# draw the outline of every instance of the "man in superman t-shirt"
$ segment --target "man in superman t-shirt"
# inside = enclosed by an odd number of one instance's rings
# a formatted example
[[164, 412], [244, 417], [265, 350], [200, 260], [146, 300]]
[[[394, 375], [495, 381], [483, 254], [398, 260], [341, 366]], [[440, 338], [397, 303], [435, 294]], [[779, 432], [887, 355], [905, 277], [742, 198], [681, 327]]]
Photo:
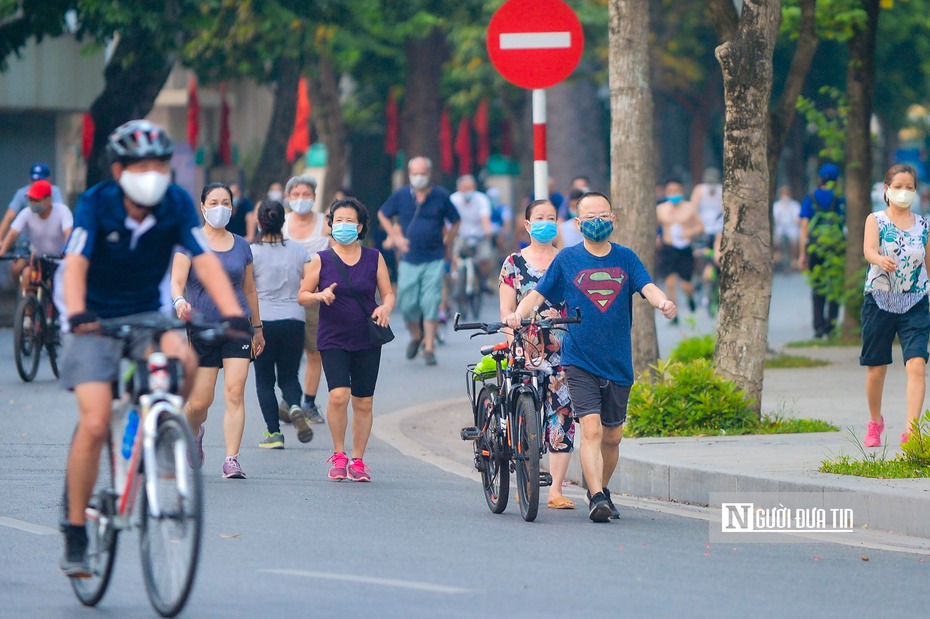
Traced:
[[639, 292], [669, 320], [677, 314], [677, 308], [654, 283], [640, 260], [632, 250], [610, 242], [614, 217], [608, 198], [600, 193], [588, 192], [577, 201], [578, 216], [575, 221], [585, 242], [560, 251], [534, 291], [528, 294], [505, 320], [514, 329], [545, 300], [581, 310], [581, 323], [568, 325], [568, 334], [563, 338], [561, 355], [575, 414], [582, 429], [581, 464], [589, 491], [590, 520], [604, 522], [620, 516], [610, 497], [608, 485], [617, 464], [629, 393], [633, 380], [631, 335], [632, 295]]

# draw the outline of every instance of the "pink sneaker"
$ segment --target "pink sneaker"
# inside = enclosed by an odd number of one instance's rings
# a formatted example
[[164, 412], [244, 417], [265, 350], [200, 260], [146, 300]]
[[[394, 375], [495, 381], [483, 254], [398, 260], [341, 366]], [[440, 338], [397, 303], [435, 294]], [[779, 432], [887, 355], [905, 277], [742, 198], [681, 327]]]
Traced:
[[346, 479], [347, 475], [347, 471], [348, 459], [345, 453], [341, 452], [336, 452], [325, 462], [332, 463], [332, 467], [329, 471], [328, 476], [331, 480], [340, 481]]
[[865, 447], [877, 447], [881, 446], [881, 433], [884, 429], [884, 421], [882, 416], [880, 423], [876, 423], [870, 420], [867, 425], [867, 430], [864, 442]]
[[900, 439], [900, 443], [902, 446], [908, 441], [909, 437], [909, 432], [903, 432]]
[[368, 467], [364, 463], [359, 457], [358, 459], [353, 459], [349, 461], [348, 470], [348, 475], [349, 479], [359, 482], [370, 482], [371, 478]]

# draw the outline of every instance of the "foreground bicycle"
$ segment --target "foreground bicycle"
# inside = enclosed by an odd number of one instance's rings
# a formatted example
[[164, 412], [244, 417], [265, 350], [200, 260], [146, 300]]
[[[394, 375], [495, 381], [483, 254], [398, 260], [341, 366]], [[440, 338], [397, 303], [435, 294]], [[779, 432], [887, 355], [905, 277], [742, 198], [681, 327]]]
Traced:
[[[70, 582], [78, 599], [87, 606], [95, 606], [103, 598], [111, 578], [120, 532], [139, 525], [141, 557], [145, 584], [152, 607], [164, 617], [172, 617], [182, 610], [191, 590], [198, 562], [202, 531], [203, 507], [201, 473], [194, 447], [194, 441], [183, 414], [183, 400], [178, 393], [183, 372], [179, 362], [167, 358], [159, 349], [160, 336], [170, 330], [190, 328], [206, 340], [242, 336], [221, 324], [185, 322], [156, 313], [125, 318], [101, 320], [99, 334], [123, 341], [123, 360], [118, 384], [114, 385], [114, 400], [109, 436], [102, 450], [98, 478], [85, 514], [91, 577], [71, 578]], [[66, 483], [64, 506], [68, 505]], [[150, 352], [140, 354], [147, 347]]]
[[0, 257], [4, 260], [30, 259], [30, 276], [27, 289], [18, 302], [14, 313], [13, 328], [13, 337], [14, 359], [18, 374], [23, 381], [30, 382], [36, 378], [43, 347], [47, 352], [53, 375], [58, 378], [58, 359], [61, 343], [58, 313], [53, 300], [53, 279], [55, 271], [62, 256], [58, 254], [50, 254], [38, 256], [8, 254]]
[[[538, 514], [539, 488], [552, 485], [551, 475], [540, 472], [540, 458], [547, 450], [544, 438], [545, 418], [544, 396], [550, 369], [542, 364], [546, 353], [535, 346], [541, 331], [581, 321], [578, 309], [573, 317], [521, 321], [521, 328], [514, 332], [512, 340], [481, 348], [481, 354], [492, 362], [468, 365], [466, 372], [466, 387], [472, 407], [475, 425], [461, 429], [461, 440], [474, 442], [474, 465], [481, 474], [484, 493], [489, 509], [498, 515], [506, 509], [510, 490], [510, 473], [515, 472], [521, 515], [526, 522], [533, 522]], [[460, 315], [455, 315], [454, 330], [479, 330], [473, 336], [498, 333], [508, 328], [505, 323], [459, 323]]]

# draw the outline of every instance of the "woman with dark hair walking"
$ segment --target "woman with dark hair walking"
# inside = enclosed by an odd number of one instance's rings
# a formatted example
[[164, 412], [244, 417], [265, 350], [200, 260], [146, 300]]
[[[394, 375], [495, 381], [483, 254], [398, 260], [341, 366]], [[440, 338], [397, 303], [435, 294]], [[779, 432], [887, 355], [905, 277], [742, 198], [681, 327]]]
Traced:
[[267, 200], [262, 202], [257, 214], [261, 235], [251, 246], [255, 281], [266, 346], [265, 353], [255, 359], [255, 374], [257, 397], [267, 428], [258, 446], [263, 448], [280, 449], [284, 447], [284, 437], [281, 431], [275, 387], [276, 381], [300, 441], [306, 443], [313, 439], [313, 432], [300, 406], [301, 388], [298, 375], [303, 347], [306, 311], [297, 304], [297, 296], [302, 280], [309, 271], [310, 254], [300, 243], [284, 241], [282, 230], [286, 212], [280, 202]]
[[[333, 480], [371, 481], [370, 473], [363, 460], [372, 425], [373, 398], [380, 365], [381, 346], [372, 342], [368, 325], [373, 320], [382, 326], [388, 326], [395, 299], [386, 264], [378, 249], [361, 246], [358, 241], [365, 238], [369, 224], [369, 214], [364, 205], [352, 197], [332, 202], [327, 217], [335, 244], [331, 249], [319, 252], [312, 260], [297, 299], [303, 307], [320, 303], [318, 343], [329, 393], [327, 419], [335, 450], [329, 461], [332, 465], [328, 475]], [[347, 458], [345, 443], [350, 397], [353, 411], [352, 432], [352, 459]], [[375, 292], [380, 294], [382, 302], [379, 306], [375, 299]]]

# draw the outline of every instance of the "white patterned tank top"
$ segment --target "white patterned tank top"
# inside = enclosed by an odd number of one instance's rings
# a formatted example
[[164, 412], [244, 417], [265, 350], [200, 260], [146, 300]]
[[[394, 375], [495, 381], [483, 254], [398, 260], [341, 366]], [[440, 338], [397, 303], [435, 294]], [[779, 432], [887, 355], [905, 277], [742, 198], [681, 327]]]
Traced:
[[927, 294], [928, 284], [925, 250], [930, 229], [927, 218], [916, 214], [914, 223], [909, 230], [901, 230], [890, 220], [886, 212], [882, 211], [874, 214], [879, 230], [879, 254], [895, 259], [896, 270], [890, 273], [873, 264], [869, 265], [863, 294], [871, 293], [878, 307], [886, 311], [897, 314], [905, 313]]

